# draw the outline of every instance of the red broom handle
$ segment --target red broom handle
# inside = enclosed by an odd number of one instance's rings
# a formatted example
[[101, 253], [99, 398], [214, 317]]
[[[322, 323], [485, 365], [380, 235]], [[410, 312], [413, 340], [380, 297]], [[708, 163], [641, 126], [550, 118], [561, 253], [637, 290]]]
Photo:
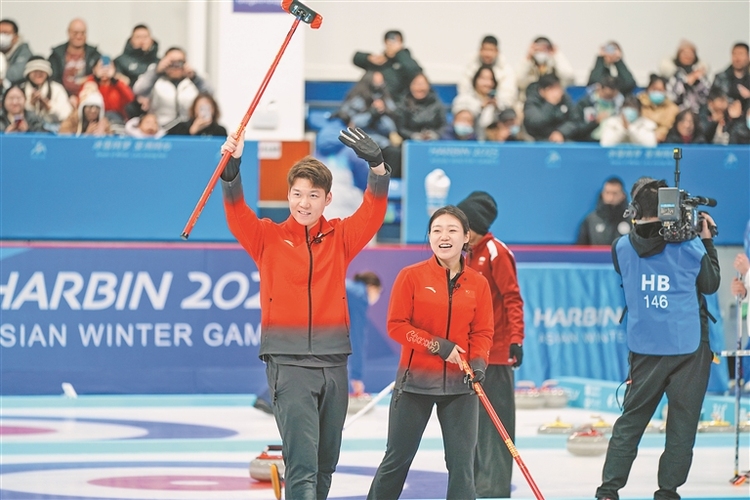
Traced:
[[[241, 138], [246, 127], [274, 73], [278, 65], [280, 60], [300, 22], [300, 18], [296, 17], [283, 43], [272, 64], [264, 78], [254, 98], [234, 135], [235, 138]], [[218, 164], [182, 232], [181, 238], [187, 240], [192, 230], [204, 208], [208, 199], [232, 154], [226, 151], [222, 156]]]
[[[512, 457], [514, 458], [532, 490], [535, 496], [539, 500], [544, 500], [544, 497], [536, 484], [522, 459], [509, 434], [502, 423], [482, 387], [479, 382], [473, 382], [473, 388], [476, 393], [494, 425], [500, 434]], [[463, 356], [461, 358], [461, 368], [469, 377], [473, 377], [473, 371]]]

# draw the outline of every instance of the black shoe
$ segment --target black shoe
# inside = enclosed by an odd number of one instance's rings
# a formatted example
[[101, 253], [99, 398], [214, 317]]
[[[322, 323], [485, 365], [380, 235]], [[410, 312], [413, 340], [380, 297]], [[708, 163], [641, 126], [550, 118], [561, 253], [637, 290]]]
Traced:
[[257, 397], [255, 403], [254, 401], [253, 407], [267, 414], [272, 415], [274, 414], [273, 408], [271, 404], [263, 398]]

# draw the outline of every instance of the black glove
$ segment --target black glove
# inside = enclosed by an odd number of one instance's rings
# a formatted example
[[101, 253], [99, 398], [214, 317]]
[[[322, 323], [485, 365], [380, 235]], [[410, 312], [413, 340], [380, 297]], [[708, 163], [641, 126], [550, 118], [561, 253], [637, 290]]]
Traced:
[[360, 128], [356, 127], [355, 129], [350, 128], [340, 131], [339, 140], [348, 147], [352, 148], [358, 157], [368, 162], [370, 168], [375, 168], [384, 162], [382, 152], [379, 146]]
[[473, 383], [482, 383], [485, 378], [485, 374], [484, 370], [478, 369], [473, 370], [473, 377], [470, 377], [467, 373], [464, 377], [464, 381], [469, 387], [469, 388], [473, 390]]
[[522, 364], [523, 354], [523, 349], [521, 344], [514, 343], [510, 344], [509, 353], [509, 359], [515, 358], [515, 361], [512, 366], [517, 369]]

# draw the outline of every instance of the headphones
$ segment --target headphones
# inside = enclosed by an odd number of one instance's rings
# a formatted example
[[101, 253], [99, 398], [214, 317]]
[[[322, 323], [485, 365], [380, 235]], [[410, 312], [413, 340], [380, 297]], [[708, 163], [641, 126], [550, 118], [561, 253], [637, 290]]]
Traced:
[[658, 180], [650, 178], [634, 189], [631, 201], [623, 215], [623, 217], [635, 220], [641, 218], [643, 210], [638, 200], [638, 196], [643, 193], [646, 188], [651, 188], [652, 187], [657, 189], [663, 187], [668, 187], [668, 186], [665, 180]]

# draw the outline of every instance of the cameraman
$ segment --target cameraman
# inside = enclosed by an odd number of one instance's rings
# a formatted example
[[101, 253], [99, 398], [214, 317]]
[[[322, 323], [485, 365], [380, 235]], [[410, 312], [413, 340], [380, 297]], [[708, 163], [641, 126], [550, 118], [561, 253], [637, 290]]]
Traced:
[[630, 370], [624, 401], [623, 413], [615, 423], [602, 474], [602, 483], [595, 493], [598, 499], [619, 499], [618, 490], [625, 486], [642, 435], [665, 392], [670, 403], [667, 417], [665, 449], [660, 459], [658, 473], [658, 489], [654, 494], [654, 500], [681, 498], [676, 491], [686, 480], [691, 464], [693, 447], [705, 392], [707, 387], [712, 356], [708, 341], [708, 313], [703, 295], [716, 292], [720, 283], [718, 256], [712, 240], [711, 226], [715, 224], [708, 214], [702, 213], [700, 237], [677, 243], [667, 243], [659, 233], [662, 225], [657, 216], [659, 187], [667, 187], [665, 182], [642, 176], [631, 189], [631, 214], [635, 221], [634, 231], [614, 241], [612, 253], [615, 270], [621, 275], [628, 315], [626, 325]]

